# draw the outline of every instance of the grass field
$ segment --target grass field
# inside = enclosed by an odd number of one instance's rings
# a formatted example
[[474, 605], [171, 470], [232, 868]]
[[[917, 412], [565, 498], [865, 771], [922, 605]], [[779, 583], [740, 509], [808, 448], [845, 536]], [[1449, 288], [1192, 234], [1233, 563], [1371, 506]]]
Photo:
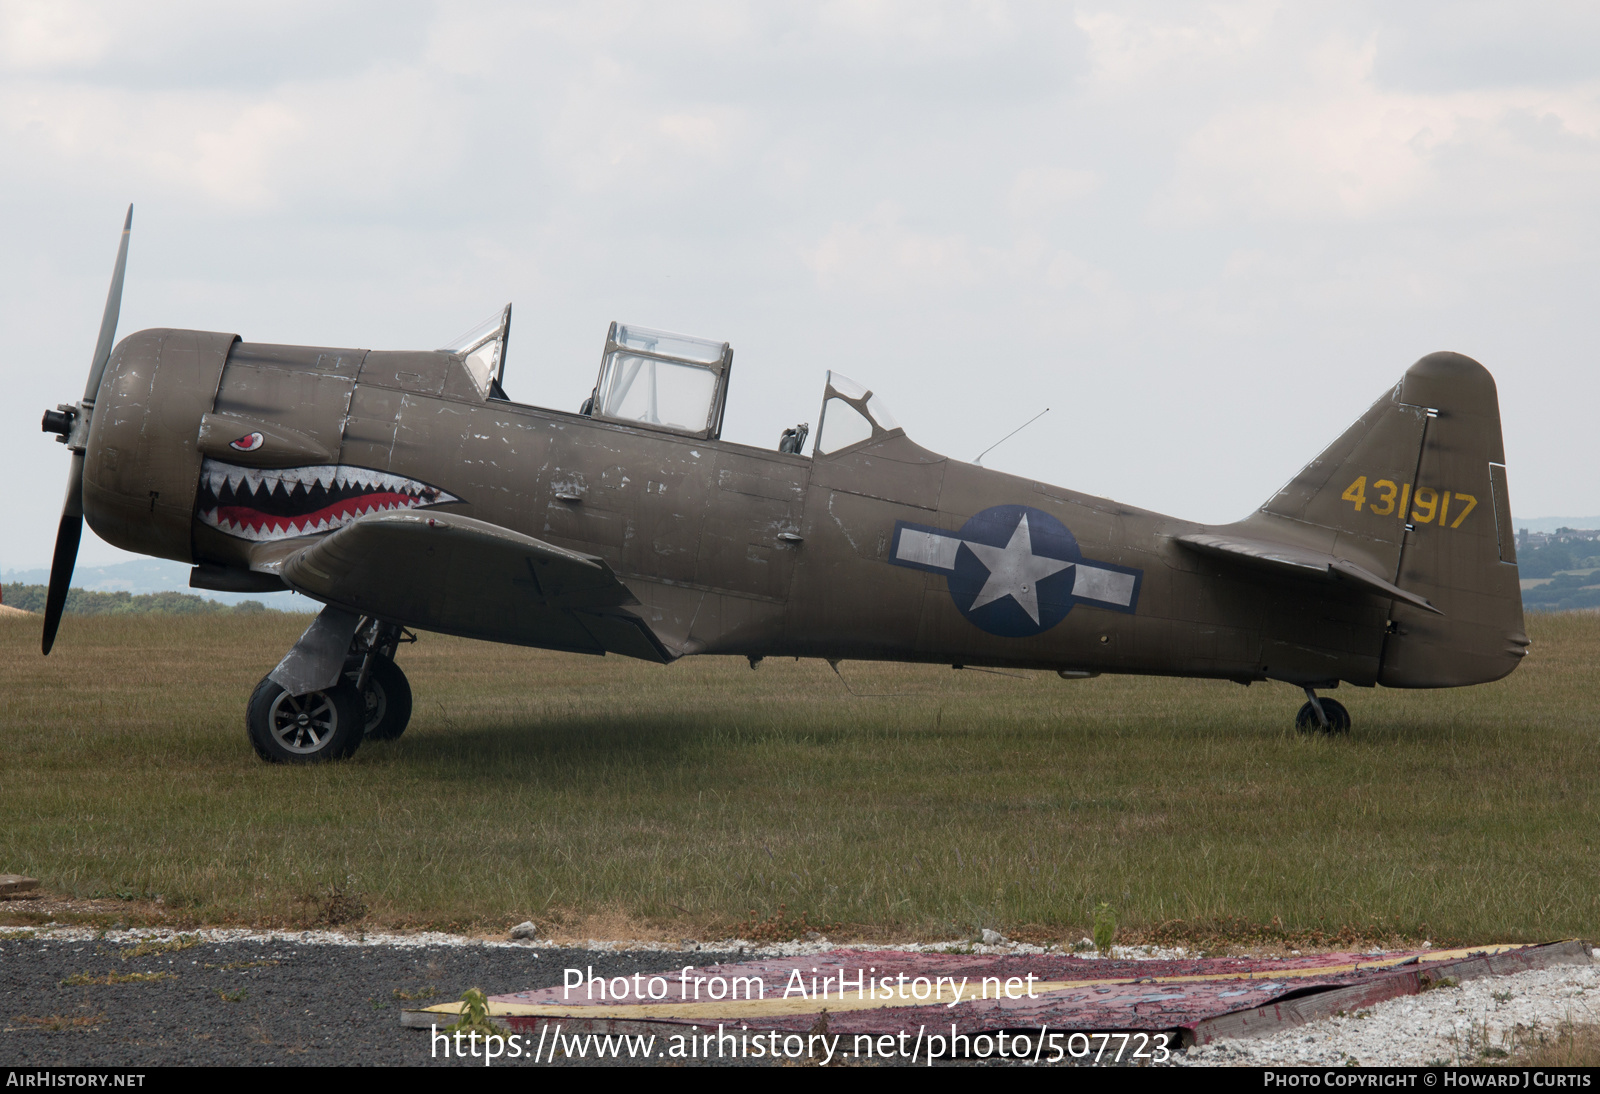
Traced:
[[[1597, 935], [1600, 924], [1600, 765], [1596, 765], [1600, 615], [1532, 615], [1533, 654], [1509, 680], [1475, 689], [1413, 693], [1340, 689], [1356, 725], [1349, 739], [1298, 736], [1290, 725], [1303, 696], [1290, 687], [1116, 677], [1074, 682], [921, 666], [841, 665], [852, 694], [824, 663], [689, 659], [672, 666], [539, 652], [427, 635], [400, 655], [416, 694], [416, 716], [402, 741], [365, 746], [351, 762], [311, 768], [270, 767], [257, 761], [242, 730], [249, 691], [305, 626], [306, 616], [68, 617], [51, 658], [39, 657], [37, 619], [0, 617], [0, 872], [30, 873], [58, 894], [127, 898], [135, 915], [159, 892], [170, 922], [293, 924], [364, 913], [364, 925], [498, 929], [527, 917], [570, 936], [726, 937], [750, 914], [805, 913], [834, 937], [951, 938], [989, 925], [1018, 937], [1077, 940], [1106, 901], [1128, 937], [1514, 941]], [[0, 905], [3, 921], [26, 922], [25, 904]]]

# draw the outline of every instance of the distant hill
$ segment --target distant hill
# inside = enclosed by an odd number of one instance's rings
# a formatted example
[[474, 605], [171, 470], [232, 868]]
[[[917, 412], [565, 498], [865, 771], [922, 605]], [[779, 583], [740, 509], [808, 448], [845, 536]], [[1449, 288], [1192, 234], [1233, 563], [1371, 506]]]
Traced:
[[1514, 518], [1513, 525], [1519, 530], [1525, 529], [1531, 532], [1551, 533], [1563, 527], [1578, 529], [1600, 529], [1600, 516], [1588, 517], [1548, 517], [1528, 519]]
[[[80, 566], [75, 569], [72, 586], [87, 592], [113, 593], [122, 592], [135, 596], [168, 592], [178, 592], [226, 605], [236, 605], [245, 601], [254, 601], [273, 611], [312, 612], [320, 610], [321, 604], [290, 592], [266, 593], [234, 593], [192, 589], [188, 583], [190, 566], [179, 562], [157, 559], [139, 559], [107, 566]], [[48, 585], [49, 568], [26, 569], [0, 572], [0, 580], [6, 587], [4, 602], [11, 605], [11, 585]]]
[[1600, 609], [1600, 584], [1595, 584], [1593, 572], [1589, 574], [1558, 573], [1550, 580], [1522, 591], [1524, 611], [1559, 611]]
[[[1519, 540], [1517, 552], [1518, 571], [1523, 584], [1522, 597], [1524, 608], [1529, 611], [1558, 611], [1600, 608], [1600, 542], [1570, 537], [1543, 543], [1528, 542], [1530, 538]], [[1582, 528], [1577, 523], [1562, 527]]]

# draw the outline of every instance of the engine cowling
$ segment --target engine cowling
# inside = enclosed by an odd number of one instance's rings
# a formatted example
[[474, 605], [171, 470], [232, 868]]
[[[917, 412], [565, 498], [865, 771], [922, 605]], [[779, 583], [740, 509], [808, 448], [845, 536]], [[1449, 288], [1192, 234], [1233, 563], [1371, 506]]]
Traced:
[[83, 498], [85, 519], [103, 540], [128, 551], [192, 563], [192, 524], [202, 460], [198, 445], [201, 419], [211, 410], [229, 351], [238, 338], [230, 333], [150, 328], [127, 336], [113, 349], [98, 392], [86, 447]]

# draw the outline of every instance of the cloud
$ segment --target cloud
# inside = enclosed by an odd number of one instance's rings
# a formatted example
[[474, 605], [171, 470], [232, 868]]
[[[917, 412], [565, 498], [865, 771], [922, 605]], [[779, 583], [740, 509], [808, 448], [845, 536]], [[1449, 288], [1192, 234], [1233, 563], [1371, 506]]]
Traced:
[[1090, 84], [1100, 90], [1113, 91], [1134, 88], [1149, 81], [1167, 82], [1180, 72], [1192, 75], [1193, 69], [1239, 62], [1262, 42], [1279, 6], [1274, 0], [1257, 0], [1243, 3], [1211, 4], [1188, 10], [1187, 21], [1142, 17], [1124, 10], [1078, 10], [1074, 22], [1090, 43]]
[[1008, 198], [1009, 207], [1014, 216], [1027, 220], [1038, 220], [1046, 218], [1078, 202], [1100, 188], [1102, 180], [1098, 172], [1070, 168], [1047, 167], [1024, 169], [1018, 173], [1011, 186]]
[[943, 52], [970, 43], [973, 36], [1006, 35], [1013, 29], [1012, 5], [991, 0], [967, 3], [929, 0], [829, 0], [818, 9], [818, 26], [823, 31], [844, 32], [859, 39], [911, 44], [915, 48]]
[[349, 80], [296, 83], [262, 92], [130, 89], [56, 80], [10, 81], [0, 87], [0, 129], [11, 151], [11, 171], [46, 169], [64, 183], [90, 176], [118, 178], [128, 192], [152, 189], [190, 196], [219, 211], [260, 212], [305, 195], [370, 203], [411, 187], [460, 153], [455, 129], [434, 122], [441, 112], [439, 99], [415, 73], [389, 70], [365, 73]]
[[66, 67], [83, 67], [101, 60], [109, 50], [113, 36], [111, 29], [94, 6], [72, 0], [3, 0], [0, 4], [0, 70], [19, 72], [41, 72]]
[[[1113, 329], [1126, 323], [1134, 313], [1126, 290], [1111, 272], [1050, 242], [1044, 235], [1025, 227], [1002, 245], [974, 243], [967, 235], [919, 231], [902, 223], [902, 210], [886, 202], [860, 220], [834, 223], [811, 247], [802, 248], [801, 257], [823, 292], [860, 294], [921, 307], [926, 300], [958, 301], [961, 308], [983, 307], [997, 295], [1014, 303], [1031, 321], [1052, 324], [1059, 330]], [[1075, 173], [1067, 173], [1074, 188], [1085, 184]]]
[[923, 233], [901, 225], [899, 209], [891, 203], [882, 203], [867, 217], [855, 222], [835, 223], [815, 245], [802, 251], [803, 259], [823, 289], [842, 289], [884, 293], [918, 290], [970, 287], [986, 277], [985, 262], [964, 236]]
[[745, 147], [749, 138], [746, 111], [724, 104], [667, 103], [642, 93], [631, 73], [613, 68], [593, 80], [569, 83], [563, 90], [563, 103], [546, 127], [535, 123], [522, 134], [545, 164], [579, 194], [629, 192], [657, 203], [669, 196], [680, 196], [705, 182], [727, 166]]
[[[1423, 213], [1526, 202], [1534, 191], [1579, 164], [1556, 162], [1575, 157], [1593, 167], [1600, 152], [1600, 83], [1570, 88], [1495, 88], [1438, 95], [1389, 90], [1374, 79], [1375, 37], [1356, 45], [1333, 40], [1312, 53], [1305, 80], [1288, 95], [1224, 107], [1186, 138], [1180, 147], [1174, 177], [1155, 207], [1159, 218], [1183, 222], [1238, 215], [1254, 219], [1364, 219], [1407, 211]], [[1496, 185], [1464, 188], [1446, 168], [1459, 170], [1463, 157], [1494, 174]], [[1571, 142], [1566, 149], [1546, 148], [1527, 123], [1540, 123]], [[1554, 171], [1529, 171], [1538, 163]]]

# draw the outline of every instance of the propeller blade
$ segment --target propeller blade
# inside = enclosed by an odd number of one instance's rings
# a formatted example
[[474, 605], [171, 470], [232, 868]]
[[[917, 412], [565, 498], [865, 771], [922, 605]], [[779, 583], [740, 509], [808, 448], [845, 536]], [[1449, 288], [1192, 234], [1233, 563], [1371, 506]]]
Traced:
[[119, 317], [133, 208], [130, 203], [126, 217], [99, 335], [89, 373], [83, 400], [91, 405], [96, 397], [112, 346]]
[[66, 497], [58, 530], [46, 600], [42, 648], [43, 655], [48, 655], [52, 648], [64, 609], [82, 533], [82, 490], [85, 456], [80, 452], [74, 452]]
[[[64, 609], [82, 536], [83, 520], [83, 487], [85, 455], [81, 447], [74, 444], [71, 469], [54, 551], [45, 609], [42, 649], [44, 655], [51, 653]], [[90, 416], [109, 359], [119, 318], [133, 210], [131, 203], [126, 215], [104, 313], [79, 412]], [[44, 428], [71, 440], [71, 418], [58, 415], [58, 425], [65, 425], [68, 430], [53, 429], [48, 412]], [[87, 416], [81, 426], [87, 426]]]

